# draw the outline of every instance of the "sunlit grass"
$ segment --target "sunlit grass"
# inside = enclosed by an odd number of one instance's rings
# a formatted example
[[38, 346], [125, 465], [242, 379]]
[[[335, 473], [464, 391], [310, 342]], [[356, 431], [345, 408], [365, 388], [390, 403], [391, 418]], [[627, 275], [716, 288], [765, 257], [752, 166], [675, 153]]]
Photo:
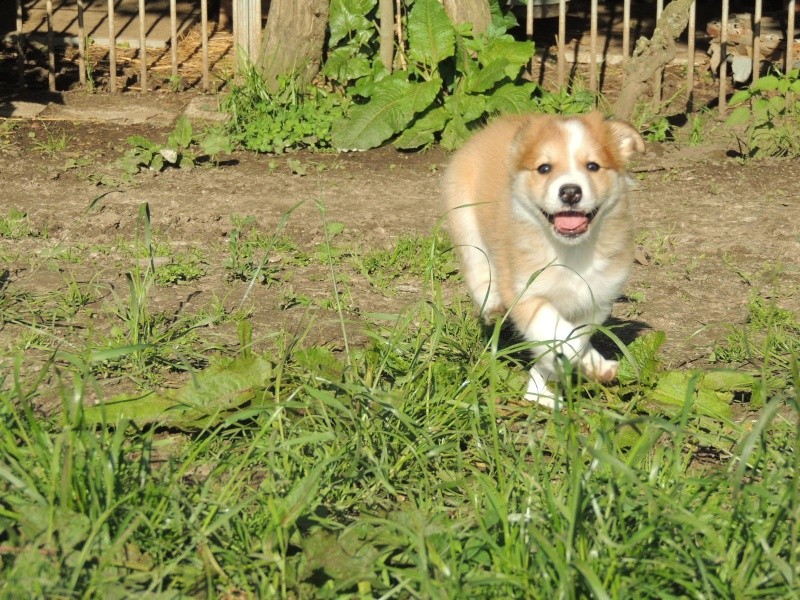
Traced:
[[[335, 344], [315, 346], [301, 333], [282, 331], [268, 351], [254, 349], [254, 337], [263, 336], [245, 311], [230, 315], [217, 303], [197, 315], [164, 313], [153, 304], [155, 240], [143, 205], [124, 287], [113, 294], [71, 280], [56, 298], [1, 289], [0, 312], [19, 337], [0, 363], [0, 591], [4, 597], [61, 597], [526, 598], [793, 598], [798, 587], [800, 494], [797, 484], [800, 378], [793, 316], [753, 299], [749, 335], [770, 351], [758, 355], [760, 407], [746, 405], [753, 390], [736, 393], [742, 408], [735, 418], [704, 413], [705, 383], [700, 374], [686, 373], [670, 403], [653, 401], [666, 374], [657, 368], [657, 340], [627, 350], [640, 364], [618, 386], [604, 387], [564, 378], [565, 409], [554, 413], [521, 401], [529, 355], [500, 328], [485, 329], [466, 300], [442, 301], [452, 259], [440, 236], [402, 240], [393, 249], [357, 255], [376, 272], [393, 278], [415, 274], [421, 295], [400, 313], [362, 315], [360, 343], [352, 337], [353, 316], [340, 301], [348, 278], [361, 274], [355, 251], [344, 261], [336, 241], [341, 229], [321, 215], [326, 241], [303, 258], [327, 276], [341, 333]], [[215, 347], [205, 333], [209, 324], [225, 320], [235, 325], [238, 343]], [[265, 234], [254, 264], [267, 265], [272, 252], [304, 252]], [[184, 373], [179, 386], [165, 390], [152, 384], [175, 370]], [[133, 379], [138, 385], [122, 394], [106, 385], [110, 379]], [[74, 321], [88, 328], [64, 334]], [[387, 281], [367, 278], [381, 290]]]

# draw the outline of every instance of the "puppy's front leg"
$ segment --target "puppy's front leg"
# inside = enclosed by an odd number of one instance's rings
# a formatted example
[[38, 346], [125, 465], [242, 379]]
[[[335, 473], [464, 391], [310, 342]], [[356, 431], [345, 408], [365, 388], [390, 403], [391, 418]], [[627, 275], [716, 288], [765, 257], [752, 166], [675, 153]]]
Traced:
[[512, 320], [527, 340], [536, 344], [532, 349], [538, 360], [530, 371], [530, 377], [525, 398], [552, 408], [562, 400], [547, 388], [547, 381], [554, 379], [557, 373], [559, 355], [563, 356], [588, 377], [604, 382], [612, 381], [617, 374], [617, 362], [603, 358], [589, 343], [590, 332], [586, 326], [577, 326], [562, 317], [551, 303], [540, 297], [533, 297], [519, 301], [510, 313]]

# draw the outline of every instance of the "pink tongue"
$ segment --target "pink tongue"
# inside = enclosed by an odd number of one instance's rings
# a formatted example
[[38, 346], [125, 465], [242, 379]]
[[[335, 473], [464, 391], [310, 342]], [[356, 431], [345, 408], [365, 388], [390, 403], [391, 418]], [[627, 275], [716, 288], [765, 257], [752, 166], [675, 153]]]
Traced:
[[587, 229], [588, 229], [589, 220], [587, 216], [581, 213], [570, 212], [568, 213], [559, 213], [555, 215], [553, 222], [556, 230], [561, 233], [581, 233]]

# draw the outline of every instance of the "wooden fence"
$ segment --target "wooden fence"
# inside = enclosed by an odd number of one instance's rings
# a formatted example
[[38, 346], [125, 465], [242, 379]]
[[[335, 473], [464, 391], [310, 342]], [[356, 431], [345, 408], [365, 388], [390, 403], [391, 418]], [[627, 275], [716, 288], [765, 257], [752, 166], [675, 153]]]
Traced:
[[[758, 78], [762, 61], [766, 55], [775, 56], [775, 44], [762, 35], [762, 0], [755, 0], [749, 17], [751, 30], [749, 37], [731, 27], [729, 0], [721, 0], [719, 9], [718, 38], [714, 42], [717, 54], [712, 63], [718, 72], [720, 110], [724, 112], [728, 85], [728, 68], [732, 59], [731, 48], [736, 47], [738, 64], [750, 57], [752, 79]], [[562, 89], [568, 82], [568, 43], [566, 29], [569, 0], [513, 0], [526, 11], [525, 27], [527, 36], [532, 37], [536, 21], [535, 14], [542, 9], [541, 4], [558, 5], [558, 28], [555, 36], [556, 56], [556, 86]], [[260, 0], [232, 0], [233, 49], [247, 56], [256, 56], [259, 48], [262, 20]], [[598, 0], [588, 0], [590, 9], [588, 44], [588, 88], [597, 92], [599, 66], [609, 57], [599, 48], [598, 17]], [[109, 68], [108, 91], [118, 91], [117, 74], [117, 9], [114, 0], [107, 0], [108, 54]], [[138, 0], [138, 19], [139, 89], [144, 92], [149, 91], [148, 80], [147, 8], [144, 0]], [[696, 16], [697, 1], [691, 7], [685, 50], [687, 64], [685, 86], [687, 101], [691, 98], [695, 83], [695, 43], [698, 24]], [[209, 37], [208, 0], [199, 0], [200, 23], [200, 48], [202, 63], [199, 85], [204, 92], [210, 89], [208, 41]], [[796, 0], [785, 0], [786, 30], [782, 32], [782, 66], [788, 70], [793, 66], [796, 50], [794, 21]], [[86, 85], [87, 63], [87, 33], [85, 29], [86, 0], [77, 0], [77, 34], [79, 83]], [[56, 91], [56, 67], [53, 22], [53, 0], [46, 0], [47, 33], [46, 38], [48, 83], [50, 91]], [[25, 42], [26, 32], [23, 21], [23, 0], [17, 0], [16, 37], [20, 86], [24, 85]], [[169, 40], [172, 76], [177, 78], [179, 70], [178, 51], [178, 31], [176, 13], [177, 0], [169, 0], [170, 35]], [[623, 61], [631, 56], [631, 0], [624, 0], [621, 37], [621, 56]], [[657, 100], [661, 92], [661, 73], [657, 73], [654, 91]], [[657, 0], [654, 18], [660, 17], [664, 7], [664, 0]]]

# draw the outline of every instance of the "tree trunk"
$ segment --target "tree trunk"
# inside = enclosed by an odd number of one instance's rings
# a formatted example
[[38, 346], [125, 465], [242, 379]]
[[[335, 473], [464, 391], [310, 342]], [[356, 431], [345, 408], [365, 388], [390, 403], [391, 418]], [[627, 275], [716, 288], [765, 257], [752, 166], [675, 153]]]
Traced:
[[658, 69], [664, 67], [676, 57], [675, 40], [688, 26], [689, 11], [693, 0], [673, 0], [664, 9], [651, 39], [639, 38], [632, 57], [625, 67], [625, 75], [621, 92], [614, 106], [614, 117], [623, 120], [629, 120], [633, 114], [636, 104], [647, 91], [648, 83]]
[[473, 33], [478, 34], [485, 32], [491, 22], [491, 14], [488, 0], [443, 0], [443, 4], [446, 11], [451, 20], [454, 24], [471, 23], [473, 27]]
[[329, 0], [272, 0], [263, 36], [259, 61], [259, 66], [268, 88], [274, 91], [278, 89], [278, 80], [281, 75], [295, 75], [301, 83], [310, 83], [321, 67], [325, 37], [329, 14]]

